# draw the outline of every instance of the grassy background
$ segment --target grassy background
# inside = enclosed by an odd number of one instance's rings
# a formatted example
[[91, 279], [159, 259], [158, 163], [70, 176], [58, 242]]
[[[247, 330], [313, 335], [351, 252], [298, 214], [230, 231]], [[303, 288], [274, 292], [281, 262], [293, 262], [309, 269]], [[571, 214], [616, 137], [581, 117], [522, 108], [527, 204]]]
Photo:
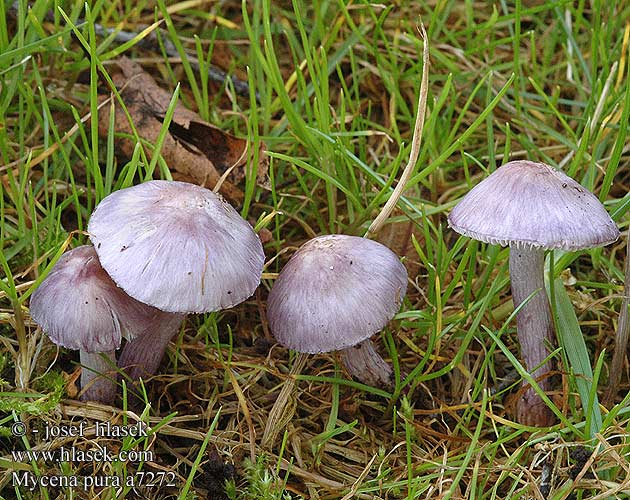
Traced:
[[[0, 3], [0, 237], [1, 241], [0, 322], [0, 494], [7, 498], [125, 498], [360, 499], [465, 498], [501, 499], [627, 498], [630, 491], [627, 366], [611, 400], [598, 404], [606, 389], [623, 288], [624, 242], [579, 254], [555, 254], [549, 265], [561, 349], [556, 350], [561, 382], [549, 400], [560, 420], [556, 427], [527, 429], [512, 420], [521, 375], [507, 268], [507, 250], [458, 237], [446, 226], [446, 214], [471, 187], [508, 159], [536, 159], [561, 168], [597, 194], [625, 232], [630, 205], [627, 134], [630, 94], [628, 50], [630, 7], [623, 2], [460, 1], [371, 3], [361, 1], [225, 2], [93, 2], [88, 10], [82, 2]], [[133, 158], [117, 158], [114, 137], [100, 139], [94, 114], [112, 61], [123, 52], [141, 62], [163, 87], [178, 92], [182, 102], [216, 125], [268, 148], [271, 190], [256, 187], [250, 175], [241, 214], [266, 225], [274, 237], [266, 244], [267, 276], [255, 297], [229, 311], [190, 318], [163, 361], [160, 373], [146, 385], [146, 405], [101, 406], [74, 401], [77, 353], [56, 349], [28, 318], [28, 297], [67, 245], [84, 244], [86, 223], [95, 204], [111, 191], [156, 176], [169, 177], [168, 166], [145, 159], [155, 145], [144, 144]], [[394, 394], [349, 381], [335, 354], [311, 356], [299, 374], [292, 373], [296, 356], [273, 343], [264, 318], [266, 295], [275, 274], [298, 246], [312, 236], [334, 232], [362, 235], [386, 199], [408, 156], [420, 80], [422, 43], [417, 28], [420, 17], [428, 30], [431, 60], [427, 121], [416, 171], [382, 240], [407, 258], [411, 281], [401, 313], [376, 340], [399, 374]], [[13, 488], [11, 473], [17, 469], [39, 475], [106, 475], [126, 478], [140, 471], [174, 471], [175, 487], [35, 488]], [[93, 449], [96, 443], [115, 449], [153, 450], [151, 461], [106, 463], [12, 461], [12, 449]], [[148, 439], [44, 438], [30, 431], [55, 424], [146, 421], [157, 431]], [[137, 32], [161, 19], [160, 32], [180, 49], [179, 59], [95, 35], [94, 24]], [[218, 83], [189, 67], [189, 56], [220, 67], [230, 76]], [[269, 413], [283, 385], [294, 383], [282, 412], [269, 422]], [[11, 424], [24, 420], [30, 430], [22, 439], [11, 435]], [[249, 95], [238, 95], [231, 77], [250, 83]], [[263, 443], [266, 427], [276, 431]]]

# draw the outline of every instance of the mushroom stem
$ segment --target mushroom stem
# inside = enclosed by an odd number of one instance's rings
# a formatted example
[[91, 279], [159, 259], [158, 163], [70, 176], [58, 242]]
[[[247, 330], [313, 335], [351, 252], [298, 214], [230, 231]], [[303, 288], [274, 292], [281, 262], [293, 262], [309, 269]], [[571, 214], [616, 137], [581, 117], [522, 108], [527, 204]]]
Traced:
[[80, 350], [80, 362], [82, 366], [81, 375], [81, 387], [82, 391], [80, 397], [81, 401], [95, 401], [107, 404], [113, 403], [115, 399], [117, 390], [115, 371], [116, 359], [114, 350], [106, 352], [92, 353]]
[[171, 314], [165, 316], [164, 320], [156, 330], [147, 329], [126, 344], [122, 351], [118, 364], [133, 381], [151, 376], [155, 374], [163, 357], [169, 342], [178, 332], [185, 315], [181, 314]]
[[623, 371], [623, 366], [627, 356], [628, 341], [630, 336], [630, 316], [629, 312], [630, 304], [630, 234], [627, 238], [626, 247], [625, 273], [623, 299], [621, 307], [615, 341], [614, 351], [610, 368], [608, 386], [604, 400], [607, 407], [611, 407], [619, 390], [619, 382]]
[[393, 368], [379, 355], [370, 339], [368, 339], [358, 344], [342, 350], [342, 361], [350, 375], [354, 378], [367, 385], [374, 387], [381, 387], [389, 390], [393, 389]]
[[[511, 247], [509, 265], [513, 299], [515, 308], [527, 300], [530, 295], [537, 291], [521, 308], [517, 314], [517, 333], [521, 348], [521, 355], [526, 368], [537, 381], [541, 389], [547, 391], [551, 389], [549, 374], [554, 368], [551, 360], [542, 363], [549, 355], [548, 345], [554, 345], [555, 337], [550, 308], [544, 285], [544, 250], [540, 248], [521, 248]], [[517, 402], [517, 420], [525, 425], [544, 426], [552, 425], [555, 418], [552, 412], [536, 392], [524, 382], [525, 389]]]

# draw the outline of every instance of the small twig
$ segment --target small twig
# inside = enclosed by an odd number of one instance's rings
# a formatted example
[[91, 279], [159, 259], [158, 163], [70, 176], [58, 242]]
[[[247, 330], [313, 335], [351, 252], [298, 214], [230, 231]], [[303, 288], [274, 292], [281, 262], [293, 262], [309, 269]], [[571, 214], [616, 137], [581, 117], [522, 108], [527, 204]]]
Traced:
[[422, 135], [425, 120], [428, 89], [429, 61], [429, 41], [423, 24], [421, 21], [420, 26], [421, 35], [423, 39], [423, 66], [422, 77], [419, 95], [418, 107], [411, 147], [410, 157], [408, 162], [404, 169], [399, 181], [393, 192], [381, 211], [369, 227], [365, 237], [369, 237], [377, 233], [382, 227], [384, 223], [389, 217], [405, 189], [406, 185], [411, 177], [419, 155]]
[[250, 459], [255, 463], [256, 457], [256, 434], [253, 422], [246, 398], [231, 368], [228, 366], [227, 372], [228, 374], [243, 414], [248, 426], [250, 437]]
[[296, 376], [300, 374], [304, 367], [308, 358], [307, 354], [302, 353], [298, 353], [293, 365], [283, 386], [269, 414], [260, 445], [263, 448], [272, 448], [279, 433], [284, 430], [287, 423], [293, 418], [295, 411], [295, 403], [290, 401], [297, 382]]
[[340, 500], [351, 500], [356, 497], [356, 493], [367, 475], [370, 471], [373, 464], [378, 455], [376, 453], [366, 466], [353, 484], [349, 492]]
[[249, 149], [249, 141], [247, 141], [246, 146], [238, 159], [229, 167], [225, 171], [221, 176], [213, 188], [213, 192], [219, 193], [221, 187], [228, 177], [237, 166], [239, 166], [248, 153]]

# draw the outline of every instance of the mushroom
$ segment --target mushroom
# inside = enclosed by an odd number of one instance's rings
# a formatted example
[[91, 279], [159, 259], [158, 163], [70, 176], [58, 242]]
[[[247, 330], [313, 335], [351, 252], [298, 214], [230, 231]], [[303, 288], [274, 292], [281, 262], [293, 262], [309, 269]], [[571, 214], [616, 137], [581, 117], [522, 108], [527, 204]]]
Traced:
[[[88, 231], [102, 265], [117, 285], [133, 298], [162, 310], [177, 313], [199, 313], [215, 311], [231, 307], [243, 301], [252, 295], [260, 282], [265, 257], [260, 239], [249, 224], [219, 195], [205, 188], [185, 182], [154, 180], [112, 193], [101, 201], [94, 211], [89, 222]], [[136, 379], [140, 373], [155, 373], [146, 364], [146, 355], [158, 345], [163, 353], [170, 338], [156, 336], [147, 331], [148, 338], [139, 337], [125, 346], [118, 364]], [[139, 365], [137, 370], [129, 370], [131, 365]]]
[[382, 244], [365, 238], [335, 234], [317, 237], [302, 245], [281, 271], [269, 294], [267, 314], [271, 330], [280, 344], [302, 353], [314, 353], [341, 351], [345, 366], [352, 376], [369, 385], [392, 388], [392, 369], [377, 353], [369, 338], [384, 327], [398, 311], [407, 288], [407, 271], [393, 252]]
[[[545, 164], [528, 161], [512, 161], [502, 166], [475, 187], [461, 200], [448, 217], [449, 224], [456, 232], [483, 242], [510, 246], [509, 266], [514, 307], [521, 306], [517, 314], [517, 333], [525, 366], [536, 380], [543, 391], [551, 390], [549, 375], [553, 368], [551, 360], [545, 361], [549, 354], [548, 346], [554, 346], [555, 334], [544, 283], [544, 250], [551, 249], [574, 251], [602, 246], [613, 242], [619, 237], [619, 230], [597, 198], [578, 183], [563, 173]], [[517, 420], [524, 424], [538, 426], [550, 425], [554, 419], [552, 412], [531, 387], [526, 387], [517, 403]]]
[[56, 345], [80, 351], [80, 360], [83, 367], [81, 374], [82, 399], [111, 403], [115, 399], [116, 391], [115, 377], [109, 375], [116, 367], [115, 350], [119, 348], [122, 336], [129, 339], [144, 335], [146, 331], [155, 331], [157, 335], [172, 336], [184, 315], [166, 313], [131, 298], [115, 284], [101, 266], [93, 246], [78, 247], [62, 255], [45, 279], [34, 292], [30, 300], [30, 315]]

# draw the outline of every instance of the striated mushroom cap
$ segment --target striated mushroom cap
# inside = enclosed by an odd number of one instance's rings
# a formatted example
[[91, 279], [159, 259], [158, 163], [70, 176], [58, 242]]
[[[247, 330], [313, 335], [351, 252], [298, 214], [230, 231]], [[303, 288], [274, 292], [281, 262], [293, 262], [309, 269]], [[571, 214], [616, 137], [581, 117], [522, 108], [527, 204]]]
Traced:
[[107, 352], [117, 349], [120, 345], [122, 336], [130, 340], [148, 330], [152, 330], [172, 316], [133, 299], [114, 283], [101, 266], [93, 246], [80, 246], [62, 255], [45, 279], [33, 293], [30, 300], [30, 313], [32, 318], [48, 335], [55, 344], [68, 348], [92, 353]]
[[276, 280], [269, 295], [267, 315], [271, 329], [278, 342], [285, 346], [300, 352], [315, 353], [339, 350], [358, 344], [383, 328], [398, 311], [407, 288], [407, 271], [393, 252], [382, 244], [365, 238], [341, 235], [327, 235], [314, 238], [306, 243], [293, 255]]
[[220, 195], [199, 186], [183, 182], [155, 180], [114, 192], [102, 200], [91, 216], [88, 229], [102, 265], [116, 283], [132, 297], [165, 311], [195, 313], [214, 311], [234, 306], [252, 295], [260, 282], [264, 260], [264, 252], [259, 238], [251, 226]]
[[591, 193], [574, 180], [563, 173], [545, 164], [528, 161], [512, 161], [502, 166], [471, 190], [457, 205], [448, 217], [449, 224], [456, 232], [486, 243], [571, 251], [603, 246], [613, 242], [619, 237], [619, 230], [599, 200]]

